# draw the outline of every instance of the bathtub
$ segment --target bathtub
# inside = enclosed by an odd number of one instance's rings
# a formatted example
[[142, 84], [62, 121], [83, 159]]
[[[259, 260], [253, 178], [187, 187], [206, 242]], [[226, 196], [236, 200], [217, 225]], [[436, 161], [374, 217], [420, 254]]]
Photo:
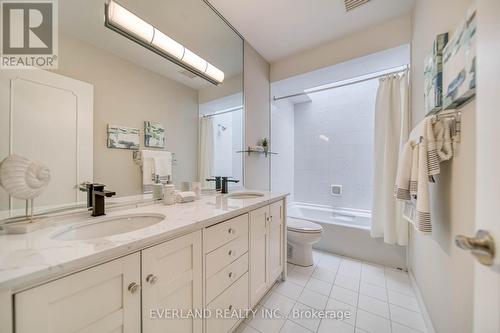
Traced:
[[394, 245], [385, 244], [382, 239], [375, 239], [370, 236], [371, 218], [371, 211], [343, 208], [334, 208], [327, 206], [296, 202], [292, 202], [287, 207], [287, 216], [310, 221], [320, 224], [323, 228], [323, 234], [321, 240], [313, 246], [316, 249], [326, 251], [353, 258], [367, 261], [393, 267], [406, 268], [406, 256], [405, 247]]

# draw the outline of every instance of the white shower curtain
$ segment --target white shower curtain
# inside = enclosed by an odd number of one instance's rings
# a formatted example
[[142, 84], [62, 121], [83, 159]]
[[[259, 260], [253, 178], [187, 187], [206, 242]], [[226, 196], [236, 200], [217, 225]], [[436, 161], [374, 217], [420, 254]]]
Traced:
[[391, 75], [381, 78], [376, 99], [374, 153], [375, 161], [371, 237], [383, 237], [385, 242], [390, 244], [407, 245], [408, 241], [408, 225], [402, 216], [402, 205], [394, 196], [394, 186], [397, 173], [398, 159], [403, 146], [409, 136], [408, 76], [408, 71], [399, 75]]
[[213, 183], [206, 182], [206, 179], [214, 176], [214, 139], [213, 122], [212, 117], [201, 117], [200, 120], [199, 149], [199, 153], [198, 170], [199, 180], [202, 184], [202, 188], [206, 188], [213, 187]]

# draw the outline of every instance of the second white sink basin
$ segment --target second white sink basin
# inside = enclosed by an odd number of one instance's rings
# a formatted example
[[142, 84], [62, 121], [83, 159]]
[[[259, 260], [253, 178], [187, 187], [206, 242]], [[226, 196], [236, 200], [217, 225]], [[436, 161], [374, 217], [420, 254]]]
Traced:
[[259, 192], [242, 191], [240, 192], [235, 192], [228, 195], [227, 198], [232, 199], [252, 199], [262, 197], [264, 196], [264, 194]]
[[102, 218], [93, 221], [72, 226], [72, 227], [54, 236], [53, 238], [61, 240], [82, 240], [98, 238], [125, 233], [148, 227], [158, 223], [164, 220], [165, 216], [161, 214], [130, 214], [130, 215]]

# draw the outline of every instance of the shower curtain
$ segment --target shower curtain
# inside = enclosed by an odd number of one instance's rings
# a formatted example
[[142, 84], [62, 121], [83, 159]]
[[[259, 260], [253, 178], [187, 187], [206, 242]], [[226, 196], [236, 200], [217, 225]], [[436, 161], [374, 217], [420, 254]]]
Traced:
[[407, 245], [408, 241], [408, 225], [402, 216], [403, 205], [394, 196], [394, 188], [397, 171], [399, 154], [408, 138], [410, 125], [408, 99], [409, 90], [408, 85], [408, 74], [406, 70], [403, 74], [389, 75], [381, 78], [376, 98], [374, 152], [375, 163], [373, 193], [371, 237], [383, 237], [385, 242], [390, 244]]
[[199, 139], [199, 163], [198, 170], [199, 180], [202, 184], [202, 188], [209, 188], [211, 185], [213, 188], [213, 182], [212, 184], [206, 181], [207, 178], [212, 178], [214, 175], [214, 141], [213, 120], [210, 116], [208, 117], [201, 117], [199, 126], [200, 130]]

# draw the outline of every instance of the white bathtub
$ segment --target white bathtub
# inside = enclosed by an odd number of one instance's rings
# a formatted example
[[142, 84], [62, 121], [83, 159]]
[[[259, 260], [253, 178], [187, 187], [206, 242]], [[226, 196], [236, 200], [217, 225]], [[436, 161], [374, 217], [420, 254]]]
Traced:
[[384, 243], [382, 239], [375, 239], [370, 236], [371, 216], [371, 211], [341, 208], [339, 209], [326, 206], [295, 202], [288, 204], [287, 211], [288, 217], [291, 217], [311, 221], [320, 224], [323, 228], [322, 240], [314, 245], [314, 248], [350, 257], [394, 267], [406, 268], [406, 256], [405, 247], [391, 245]]

